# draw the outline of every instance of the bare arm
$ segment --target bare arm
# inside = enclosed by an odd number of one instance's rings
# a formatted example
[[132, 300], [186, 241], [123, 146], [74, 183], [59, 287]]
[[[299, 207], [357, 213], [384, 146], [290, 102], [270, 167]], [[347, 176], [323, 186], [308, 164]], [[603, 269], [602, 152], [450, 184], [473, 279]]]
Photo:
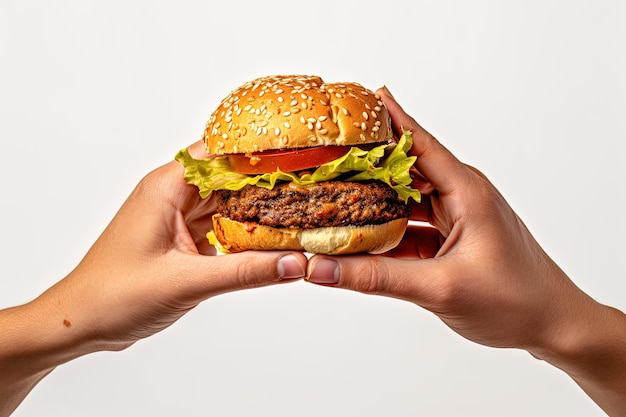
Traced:
[[[281, 252], [245, 253], [217, 257], [205, 237], [214, 209], [212, 199], [201, 200], [195, 187], [184, 183], [181, 166], [174, 161], [146, 175], [75, 270], [32, 302], [0, 311], [0, 417], [9, 416], [37, 383], [57, 366], [88, 353], [105, 350], [120, 350], [169, 326], [205, 299], [230, 291], [281, 283], [303, 277], [307, 260], [303, 253]], [[194, 144], [192, 151], [201, 152], [202, 145]]]
[[415, 303], [435, 313], [452, 329], [467, 339], [489, 346], [524, 349], [568, 373], [598, 405], [611, 415], [626, 415], [626, 318], [622, 312], [598, 303], [578, 288], [542, 249], [519, 218], [492, 184], [479, 171], [460, 162], [441, 144], [407, 115], [384, 89], [380, 93], [392, 116], [396, 133], [406, 130], [413, 131], [413, 154], [418, 156], [416, 184], [425, 196], [423, 202], [415, 207], [412, 219], [430, 223], [432, 228], [411, 228], [398, 248], [386, 256], [360, 256], [336, 258], [315, 255], [309, 263], [309, 278], [310, 282], [399, 298]]

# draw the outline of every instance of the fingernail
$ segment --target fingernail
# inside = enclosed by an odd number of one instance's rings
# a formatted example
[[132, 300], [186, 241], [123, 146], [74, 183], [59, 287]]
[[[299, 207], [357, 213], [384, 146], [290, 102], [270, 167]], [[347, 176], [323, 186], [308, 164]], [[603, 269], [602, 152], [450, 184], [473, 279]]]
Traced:
[[386, 85], [382, 87], [384, 94], [389, 97], [395, 100], [395, 98], [387, 87]]
[[287, 254], [279, 259], [277, 265], [277, 271], [280, 279], [292, 279], [301, 278], [306, 275], [305, 271], [300, 263], [296, 257], [292, 254]]
[[340, 269], [338, 262], [333, 259], [329, 258], [320, 258], [322, 259], [317, 259], [313, 266], [310, 276], [308, 277], [308, 281], [318, 284], [337, 284], [339, 280]]

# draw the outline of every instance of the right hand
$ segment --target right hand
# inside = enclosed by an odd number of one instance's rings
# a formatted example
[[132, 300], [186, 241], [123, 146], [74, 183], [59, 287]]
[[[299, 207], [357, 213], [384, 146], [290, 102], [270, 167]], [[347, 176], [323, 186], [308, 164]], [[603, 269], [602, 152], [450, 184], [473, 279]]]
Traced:
[[[412, 154], [417, 156], [415, 184], [424, 196], [424, 201], [415, 207], [413, 219], [430, 223], [434, 228], [410, 227], [399, 247], [384, 256], [365, 255], [338, 257], [316, 255], [308, 263], [308, 280], [314, 283], [398, 298], [412, 302], [436, 314], [447, 325], [465, 338], [487, 346], [525, 349], [565, 370], [601, 405], [606, 392], [618, 390], [618, 397], [609, 396], [608, 405], [626, 404], [626, 321], [622, 312], [599, 304], [579, 289], [542, 249], [522, 222], [495, 187], [476, 169], [462, 163], [400, 107], [385, 88], [378, 91], [390, 111], [396, 135], [407, 129], [413, 133]], [[614, 340], [625, 342], [619, 346]]]

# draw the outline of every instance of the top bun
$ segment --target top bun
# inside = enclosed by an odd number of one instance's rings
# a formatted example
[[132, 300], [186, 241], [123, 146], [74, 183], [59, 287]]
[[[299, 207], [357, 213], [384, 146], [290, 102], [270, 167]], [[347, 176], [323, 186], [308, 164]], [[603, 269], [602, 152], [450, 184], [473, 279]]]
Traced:
[[213, 113], [207, 123], [203, 138], [209, 154], [251, 153], [260, 151], [299, 148], [328, 145], [359, 145], [393, 140], [390, 117], [384, 104], [378, 95], [354, 82], [325, 84], [318, 76], [281, 75], [264, 77], [248, 82], [230, 93]]

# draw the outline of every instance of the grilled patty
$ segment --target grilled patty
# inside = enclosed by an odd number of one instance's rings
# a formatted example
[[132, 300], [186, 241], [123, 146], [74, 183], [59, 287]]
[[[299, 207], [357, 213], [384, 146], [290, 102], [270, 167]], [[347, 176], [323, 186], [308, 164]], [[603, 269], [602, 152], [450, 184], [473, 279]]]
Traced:
[[273, 227], [283, 227], [304, 229], [321, 227], [375, 224], [381, 224], [399, 218], [408, 218], [411, 211], [410, 207], [398, 198], [396, 192], [389, 186], [379, 181], [367, 182], [352, 182], [330, 181], [304, 187], [296, 186], [290, 183], [283, 183], [276, 186], [271, 190], [255, 186], [247, 186], [237, 191], [221, 190], [215, 191], [218, 206], [217, 211], [224, 216], [239, 222], [251, 222]]

